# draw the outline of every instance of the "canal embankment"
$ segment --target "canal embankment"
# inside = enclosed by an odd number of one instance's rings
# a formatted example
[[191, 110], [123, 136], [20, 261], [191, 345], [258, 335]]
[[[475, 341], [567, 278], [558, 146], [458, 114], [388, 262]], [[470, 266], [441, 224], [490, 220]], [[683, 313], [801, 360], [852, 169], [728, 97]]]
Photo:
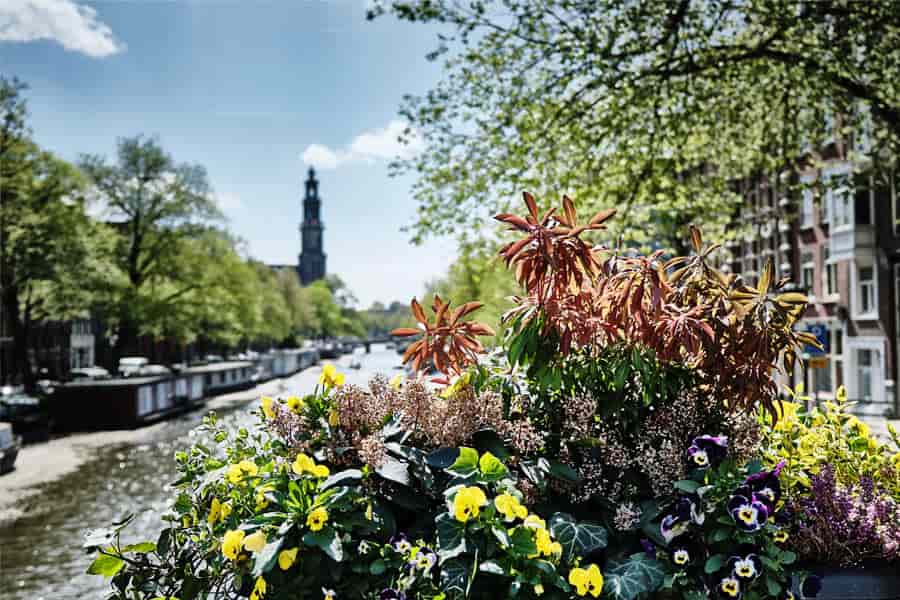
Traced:
[[[93, 457], [98, 450], [119, 444], [141, 444], [153, 439], [171, 423], [167, 420], [162, 420], [150, 425], [134, 428], [70, 433], [44, 442], [27, 445], [20, 450], [14, 470], [0, 477], [0, 527], [7, 525], [29, 512], [31, 500], [40, 493], [43, 486], [73, 473]], [[195, 411], [203, 413], [210, 411], [227, 412], [242, 407], [264, 395], [274, 395], [285, 394], [291, 387], [291, 381], [319, 368], [313, 366], [288, 377], [270, 380], [255, 387], [210, 398]]]

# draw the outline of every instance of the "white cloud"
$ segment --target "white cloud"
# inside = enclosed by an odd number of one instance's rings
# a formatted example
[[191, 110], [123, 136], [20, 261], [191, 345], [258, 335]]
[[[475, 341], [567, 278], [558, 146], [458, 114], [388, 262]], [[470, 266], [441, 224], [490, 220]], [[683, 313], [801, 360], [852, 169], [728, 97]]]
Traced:
[[317, 143], [309, 145], [301, 156], [303, 162], [324, 170], [334, 169], [345, 163], [358, 162], [374, 162], [378, 160], [388, 160], [397, 157], [405, 159], [413, 157], [422, 150], [423, 143], [419, 135], [415, 132], [408, 136], [408, 143], [402, 143], [398, 140], [405, 130], [406, 124], [402, 121], [394, 119], [385, 127], [361, 133], [355, 137], [345, 149], [333, 149]]
[[91, 57], [99, 58], [109, 56], [124, 50], [125, 46], [116, 39], [110, 27], [98, 19], [96, 10], [89, 6], [79, 4], [72, 0], [1, 0], [0, 5], [0, 42], [29, 42], [43, 40], [54, 40], [69, 51], [79, 52]]

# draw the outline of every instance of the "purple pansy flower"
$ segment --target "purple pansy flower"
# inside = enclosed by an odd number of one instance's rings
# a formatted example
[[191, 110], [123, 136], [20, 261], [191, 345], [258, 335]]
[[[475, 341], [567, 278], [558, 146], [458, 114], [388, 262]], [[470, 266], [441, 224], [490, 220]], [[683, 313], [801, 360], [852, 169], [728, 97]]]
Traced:
[[727, 564], [731, 570], [731, 574], [742, 582], [751, 582], [759, 576], [762, 570], [762, 564], [757, 552], [756, 548], [750, 545], [743, 545], [737, 549], [736, 555], [731, 556]]
[[670, 546], [669, 551], [669, 557], [673, 564], [680, 568], [696, 563], [702, 559], [702, 551], [699, 546], [694, 540], [681, 538]]
[[661, 534], [667, 543], [686, 532], [691, 523], [702, 525], [705, 520], [705, 515], [700, 509], [700, 501], [699, 497], [693, 494], [688, 494], [680, 497], [676, 502], [671, 513], [664, 518], [661, 524], [660, 529]]
[[750, 475], [745, 481], [745, 485], [755, 497], [756, 499], [765, 503], [770, 513], [774, 513], [775, 507], [782, 494], [781, 484], [778, 475], [781, 469], [776, 466], [776, 470], [770, 471], [764, 471]]
[[407, 554], [412, 548], [412, 544], [408, 540], [405, 534], [400, 533], [390, 538], [389, 542], [392, 548], [397, 552], [401, 554]]
[[748, 486], [743, 486], [735, 491], [728, 503], [728, 507], [729, 513], [740, 528], [748, 532], [755, 532], [762, 528], [769, 516], [769, 510], [766, 504], [758, 499], [750, 490]]
[[692, 466], [700, 469], [704, 469], [708, 468], [712, 465], [718, 463], [725, 458], [727, 451], [727, 437], [719, 436], [702, 435], [693, 439], [692, 444], [688, 449], [688, 455]]
[[742, 594], [742, 586], [740, 580], [730, 574], [729, 574], [719, 580], [715, 588], [717, 597], [729, 600], [736, 600], [740, 598]]
[[380, 600], [406, 600], [406, 596], [404, 592], [392, 588], [388, 588], [383, 590], [380, 594]]
[[407, 564], [412, 569], [427, 572], [437, 563], [437, 555], [428, 547], [421, 547], [410, 559]]

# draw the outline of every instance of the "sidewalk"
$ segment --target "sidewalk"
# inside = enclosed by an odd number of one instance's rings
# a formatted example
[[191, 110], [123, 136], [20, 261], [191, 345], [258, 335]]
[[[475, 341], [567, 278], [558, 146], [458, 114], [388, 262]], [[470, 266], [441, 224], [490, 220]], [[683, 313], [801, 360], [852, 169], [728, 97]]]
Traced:
[[900, 432], [900, 420], [896, 419], [887, 420], [889, 419], [870, 416], [859, 416], [860, 420], [864, 421], [870, 428], [873, 434], [882, 442], [889, 442], [891, 439], [887, 427], [888, 423], [890, 423]]

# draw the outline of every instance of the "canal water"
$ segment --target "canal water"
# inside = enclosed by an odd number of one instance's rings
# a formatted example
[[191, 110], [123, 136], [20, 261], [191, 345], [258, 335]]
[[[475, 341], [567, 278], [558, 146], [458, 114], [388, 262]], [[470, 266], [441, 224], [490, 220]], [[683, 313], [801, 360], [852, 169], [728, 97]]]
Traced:
[[[154, 540], [162, 523], [159, 516], [166, 508], [171, 492], [166, 485], [175, 480], [174, 453], [192, 443], [193, 431], [200, 423], [205, 412], [197, 411], [165, 423], [151, 440], [136, 444], [122, 444], [102, 449], [76, 472], [43, 488], [40, 494], [29, 498], [28, 516], [0, 530], [0, 600], [59, 600], [104, 598], [107, 588], [103, 578], [85, 574], [91, 558], [80, 549], [85, 529], [105, 526], [127, 514], [136, 514], [135, 519], [126, 531], [128, 541]], [[350, 383], [364, 383], [375, 373], [395, 374], [400, 358], [394, 351], [375, 346], [371, 354], [362, 356], [362, 369], [348, 370], [349, 357], [343, 357], [338, 363]], [[300, 395], [311, 391], [321, 370], [314, 368], [290, 379], [288, 393]], [[227, 426], [233, 428], [252, 424], [255, 420], [249, 413], [255, 402], [221, 417]]]

